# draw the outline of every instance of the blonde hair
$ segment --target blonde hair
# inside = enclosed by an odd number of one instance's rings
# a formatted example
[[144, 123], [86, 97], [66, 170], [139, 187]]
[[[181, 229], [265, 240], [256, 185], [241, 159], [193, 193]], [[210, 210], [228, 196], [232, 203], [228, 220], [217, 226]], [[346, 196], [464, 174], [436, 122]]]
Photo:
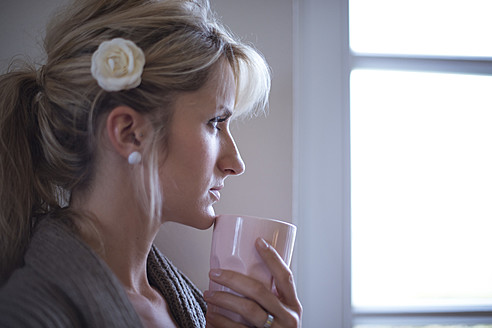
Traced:
[[[206, 1], [96, 0], [77, 1], [62, 10], [48, 25], [44, 46], [47, 54], [47, 62], [39, 69], [26, 65], [12, 69], [0, 78], [0, 285], [8, 278], [13, 270], [20, 265], [34, 225], [39, 218], [49, 213], [57, 213], [68, 203], [71, 191], [89, 188], [93, 172], [96, 142], [101, 118], [117, 105], [127, 105], [151, 118], [156, 137], [150, 148], [151, 160], [150, 170], [141, 179], [151, 182], [150, 194], [146, 198], [149, 217], [160, 213], [160, 189], [155, 180], [158, 165], [156, 150], [166, 142], [168, 126], [172, 117], [172, 104], [176, 93], [200, 89], [216, 68], [220, 60], [226, 59], [233, 69], [236, 83], [236, 95], [235, 116], [250, 114], [266, 107], [270, 85], [269, 70], [263, 57], [252, 47], [242, 43], [215, 20]], [[107, 92], [101, 89], [91, 75], [91, 57], [100, 43], [118, 37], [130, 39], [144, 51], [146, 61], [140, 86], [130, 90]]]

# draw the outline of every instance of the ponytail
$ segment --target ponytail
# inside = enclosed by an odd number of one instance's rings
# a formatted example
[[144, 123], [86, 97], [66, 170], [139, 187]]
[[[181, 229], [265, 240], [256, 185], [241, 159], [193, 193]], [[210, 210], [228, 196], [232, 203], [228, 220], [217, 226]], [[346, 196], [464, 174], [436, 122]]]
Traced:
[[51, 206], [55, 205], [49, 190], [53, 188], [48, 184], [43, 187], [43, 181], [36, 174], [36, 168], [42, 160], [42, 148], [39, 141], [39, 127], [37, 123], [37, 114], [41, 92], [41, 87], [37, 84], [36, 72], [32, 67], [8, 73], [0, 77], [0, 286], [6, 281], [14, 269], [22, 264], [22, 259], [29, 240], [34, 218], [45, 213]]

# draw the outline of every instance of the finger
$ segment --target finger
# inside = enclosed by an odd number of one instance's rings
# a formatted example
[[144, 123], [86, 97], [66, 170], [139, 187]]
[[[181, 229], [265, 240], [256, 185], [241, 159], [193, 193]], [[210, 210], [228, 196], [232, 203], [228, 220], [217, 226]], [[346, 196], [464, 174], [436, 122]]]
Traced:
[[237, 323], [222, 315], [218, 313], [210, 311], [207, 311], [206, 316], [206, 328], [244, 328], [245, 326], [239, 323]]
[[214, 269], [210, 271], [209, 276], [211, 280], [236, 292], [246, 297], [255, 301], [271, 313], [277, 316], [285, 314], [285, 308], [276, 296], [259, 281], [237, 272], [226, 270]]
[[268, 315], [265, 311], [259, 304], [252, 300], [247, 298], [238, 296], [227, 292], [218, 292], [204, 291], [204, 297], [206, 302], [238, 314], [246, 321], [256, 327], [262, 327], [267, 319]]
[[288, 306], [298, 306], [300, 303], [297, 297], [295, 284], [292, 272], [275, 249], [261, 238], [258, 238], [256, 242], [256, 247], [260, 255], [271, 272], [275, 282], [275, 286], [280, 299]]
[[[233, 290], [258, 303], [264, 309], [263, 316], [257, 314], [258, 316], [251, 314], [246, 314], [248, 311], [241, 313], [242, 310], [226, 304], [222, 302], [219, 306], [225, 308], [229, 307], [228, 310], [234, 311], [234, 309], [245, 318], [256, 318], [254, 322], [261, 321], [259, 326], [262, 327], [268, 316], [266, 312], [271, 313], [275, 318], [275, 322], [274, 327], [299, 327], [300, 319], [302, 315], [302, 307], [299, 301], [294, 306], [286, 306], [268, 289], [260, 282], [236, 272], [227, 270], [213, 269], [209, 275], [211, 280], [217, 283]], [[218, 303], [216, 299], [212, 300], [207, 292], [205, 300], [211, 303], [213, 302]], [[234, 296], [238, 298], [236, 302], [244, 298], [238, 296]], [[215, 297], [223, 292], [216, 292]], [[222, 293], [226, 295], [231, 293]], [[256, 319], [261, 317], [261, 320]]]

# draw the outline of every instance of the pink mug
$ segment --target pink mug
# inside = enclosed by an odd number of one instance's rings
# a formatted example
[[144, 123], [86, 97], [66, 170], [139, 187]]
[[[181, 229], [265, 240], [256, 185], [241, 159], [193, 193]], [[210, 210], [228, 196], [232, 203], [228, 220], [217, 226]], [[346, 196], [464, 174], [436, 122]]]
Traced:
[[[222, 215], [216, 218], [213, 232], [210, 262], [210, 269], [216, 269], [217, 268], [236, 271], [249, 276], [260, 281], [270, 290], [274, 290], [273, 278], [269, 270], [258, 253], [255, 247], [255, 241], [260, 237], [273, 246], [287, 265], [290, 265], [294, 244], [296, 232], [296, 226], [292, 224], [277, 220], [249, 216], [233, 215]], [[210, 305], [208, 310], [219, 313], [235, 321], [248, 324], [240, 315], [218, 307]], [[228, 288], [210, 281], [209, 288], [210, 291], [225, 291], [239, 295]]]

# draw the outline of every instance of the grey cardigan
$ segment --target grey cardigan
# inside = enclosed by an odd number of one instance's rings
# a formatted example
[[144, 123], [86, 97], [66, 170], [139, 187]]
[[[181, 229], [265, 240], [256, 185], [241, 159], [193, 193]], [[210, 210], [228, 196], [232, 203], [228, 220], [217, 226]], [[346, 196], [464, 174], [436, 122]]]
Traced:
[[[139, 317], [129, 300], [121, 284], [106, 264], [65, 224], [59, 220], [46, 218], [37, 225], [25, 256], [25, 265], [15, 271], [7, 282], [0, 290], [0, 327], [143, 327]], [[200, 291], [153, 246], [148, 256], [147, 265], [149, 282], [160, 291], [167, 301], [175, 320], [180, 327], [205, 327], [205, 318], [206, 306]]]

